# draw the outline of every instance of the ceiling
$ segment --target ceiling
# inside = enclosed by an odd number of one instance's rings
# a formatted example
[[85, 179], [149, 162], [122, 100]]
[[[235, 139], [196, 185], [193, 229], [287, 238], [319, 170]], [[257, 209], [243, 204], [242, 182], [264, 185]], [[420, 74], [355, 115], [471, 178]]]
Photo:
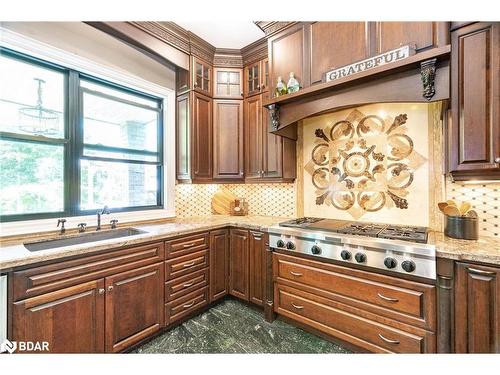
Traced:
[[229, 48], [240, 49], [257, 40], [264, 36], [264, 32], [260, 29], [251, 21], [229, 21], [225, 20], [224, 22], [216, 21], [212, 22], [196, 21], [174, 21], [179, 25], [195, 34], [211, 44], [215, 47], [220, 48]]

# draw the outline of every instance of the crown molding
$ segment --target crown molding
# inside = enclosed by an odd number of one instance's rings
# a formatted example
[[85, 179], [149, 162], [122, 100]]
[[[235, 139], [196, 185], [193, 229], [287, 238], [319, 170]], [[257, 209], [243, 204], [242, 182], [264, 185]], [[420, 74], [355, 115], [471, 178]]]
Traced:
[[255, 24], [264, 32], [266, 37], [268, 38], [286, 28], [298, 23], [297, 21], [254, 21]]
[[145, 21], [133, 21], [128, 23], [138, 28], [152, 36], [157, 38], [166, 43], [181, 50], [181, 51], [190, 54], [190, 44], [188, 32], [172, 22], [162, 22], [164, 23]]
[[268, 48], [267, 39], [268, 38], [264, 37], [244, 47], [240, 50], [243, 60], [244, 65], [260, 60], [267, 58], [268, 54]]

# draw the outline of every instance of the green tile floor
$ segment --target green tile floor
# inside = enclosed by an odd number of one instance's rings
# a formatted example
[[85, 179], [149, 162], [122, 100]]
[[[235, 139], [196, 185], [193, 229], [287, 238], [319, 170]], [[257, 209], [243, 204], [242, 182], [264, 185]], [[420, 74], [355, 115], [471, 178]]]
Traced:
[[233, 299], [226, 299], [208, 310], [159, 336], [135, 350], [134, 353], [174, 353], [178, 354], [189, 353], [349, 353], [351, 352], [335, 344], [320, 338], [284, 322], [278, 318], [273, 323], [269, 323], [264, 320], [262, 311], [255, 309]]

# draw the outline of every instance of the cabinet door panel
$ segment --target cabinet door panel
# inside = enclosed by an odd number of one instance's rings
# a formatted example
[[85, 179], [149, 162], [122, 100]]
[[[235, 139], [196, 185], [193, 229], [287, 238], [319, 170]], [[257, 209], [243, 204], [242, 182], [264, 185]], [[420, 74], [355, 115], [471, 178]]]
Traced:
[[249, 252], [249, 236], [247, 230], [232, 229], [230, 233], [230, 289], [229, 294], [247, 301], [249, 300], [249, 276], [248, 272]]
[[213, 150], [214, 158], [214, 173], [213, 177], [216, 179], [243, 179], [243, 171], [244, 167], [243, 154], [244, 149], [243, 144], [244, 140], [243, 131], [243, 101], [239, 100], [214, 100], [214, 146]]
[[262, 124], [262, 105], [261, 96], [257, 95], [245, 100], [244, 105], [244, 112], [245, 140], [246, 144], [245, 153], [245, 179], [258, 179], [262, 178], [263, 164]]
[[229, 290], [229, 235], [228, 230], [219, 230], [210, 232], [210, 301], [213, 301], [226, 295]]
[[369, 57], [368, 22], [317, 22], [311, 25], [311, 84], [322, 82], [323, 74], [333, 68], [344, 66]]
[[106, 278], [106, 352], [118, 352], [158, 331], [164, 325], [163, 298], [164, 277], [163, 272], [163, 262], [114, 275]]
[[212, 126], [212, 100], [208, 97], [199, 94], [195, 92], [193, 95], [193, 114], [192, 118], [193, 122], [192, 131], [192, 167], [193, 179], [200, 181], [208, 181], [212, 180], [212, 135], [213, 131]]
[[221, 98], [243, 99], [243, 85], [242, 70], [234, 68], [214, 68], [214, 97]]
[[377, 22], [376, 28], [377, 30], [377, 53], [381, 53], [390, 50], [398, 48], [401, 46], [411, 43], [415, 43], [417, 51], [423, 49], [435, 46], [435, 22]]
[[50, 353], [98, 353], [104, 351], [104, 279], [88, 282], [27, 299], [13, 304], [13, 341], [48, 341]]
[[189, 115], [190, 114], [189, 107], [189, 94], [187, 93], [178, 97], [176, 102], [177, 106], [176, 111], [176, 139], [177, 143], [176, 154], [176, 169], [177, 179], [182, 180], [190, 179], [190, 131], [189, 126], [190, 122]]
[[457, 262], [455, 286], [455, 352], [460, 353], [500, 353], [500, 288], [499, 284], [500, 268], [495, 268]]
[[499, 23], [477, 23], [457, 30], [452, 33], [452, 40], [451, 105], [452, 117], [450, 126], [449, 157], [450, 172], [459, 172], [474, 173], [478, 176], [487, 175], [488, 171], [480, 172], [484, 170], [495, 170], [498, 174], [500, 163], [495, 162], [496, 158], [500, 157], [499, 73], [500, 27]]
[[302, 22], [301, 24], [293, 26], [283, 31], [270, 39], [269, 40], [269, 58], [271, 70], [271, 89], [273, 93], [278, 78], [280, 75], [286, 84], [289, 78], [289, 73], [292, 71], [302, 87], [308, 87], [310, 82], [309, 67], [309, 57], [307, 40], [309, 36], [309, 31], [310, 25]]
[[264, 263], [265, 245], [264, 233], [251, 231], [249, 233], [249, 301], [262, 306], [264, 303], [264, 272], [265, 267]]
[[[283, 144], [282, 137], [269, 132], [269, 112], [266, 108], [262, 108], [262, 124], [263, 154], [263, 165], [264, 177], [269, 178], [283, 178]], [[268, 94], [261, 94], [264, 99], [268, 98]]]

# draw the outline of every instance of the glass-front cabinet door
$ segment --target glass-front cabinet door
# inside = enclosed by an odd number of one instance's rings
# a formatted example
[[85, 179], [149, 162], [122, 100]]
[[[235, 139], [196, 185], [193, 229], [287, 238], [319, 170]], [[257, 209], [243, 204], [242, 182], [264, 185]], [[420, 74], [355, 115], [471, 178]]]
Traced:
[[242, 70], [235, 68], [214, 68], [214, 83], [215, 87], [214, 96], [220, 98], [226, 98], [243, 99], [243, 89]]
[[269, 63], [267, 58], [261, 61], [261, 84], [260, 84], [262, 93], [263, 92], [267, 92], [269, 88]]
[[193, 87], [195, 90], [205, 94], [212, 95], [211, 84], [211, 79], [212, 70], [211, 66], [207, 63], [193, 56], [193, 68], [194, 72]]
[[246, 96], [254, 95], [260, 93], [261, 87], [260, 76], [261, 72], [260, 63], [259, 61], [245, 67], [246, 87]]

